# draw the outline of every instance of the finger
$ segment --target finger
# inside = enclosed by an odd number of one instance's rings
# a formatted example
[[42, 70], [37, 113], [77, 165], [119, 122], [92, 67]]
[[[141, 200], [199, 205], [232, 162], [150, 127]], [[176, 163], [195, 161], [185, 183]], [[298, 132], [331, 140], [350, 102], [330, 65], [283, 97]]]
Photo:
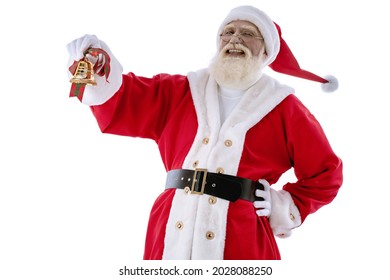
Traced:
[[269, 190], [270, 186], [270, 185], [267, 180], [263, 179], [259, 179], [259, 183], [263, 185], [264, 186], [264, 190]]
[[263, 200], [270, 200], [270, 193], [269, 191], [257, 190], [256, 189], [255, 194], [257, 197], [261, 197], [265, 199]]
[[83, 40], [81, 38], [73, 40], [71, 43], [70, 42], [67, 46], [67, 49], [70, 56], [73, 60], [79, 60], [83, 57], [83, 53], [80, 49], [81, 42], [79, 41]]
[[270, 211], [267, 209], [260, 209], [262, 210], [257, 210], [256, 213], [258, 216], [264, 216], [269, 217], [270, 215]]
[[84, 54], [86, 50], [92, 47], [100, 48], [100, 46], [99, 39], [94, 35], [90, 35], [86, 34], [86, 35], [74, 40], [66, 46], [70, 55], [71, 56], [72, 56], [74, 60], [79, 60], [84, 57]]
[[67, 47], [68, 54], [73, 58], [76, 58], [75, 49], [76, 40], [71, 41], [73, 42], [68, 43], [66, 47]]
[[254, 201], [253, 204], [255, 208], [262, 208], [266, 209], [264, 208], [270, 209], [271, 207], [271, 205], [269, 201]]
[[95, 65], [99, 58], [99, 56], [94, 56], [88, 53], [88, 54], [85, 55], [86, 59], [94, 65]]
[[88, 49], [92, 47], [96, 48], [100, 48], [99, 40], [98, 39], [96, 35], [85, 35], [81, 41], [80, 44], [80, 48], [79, 48], [83, 53]]

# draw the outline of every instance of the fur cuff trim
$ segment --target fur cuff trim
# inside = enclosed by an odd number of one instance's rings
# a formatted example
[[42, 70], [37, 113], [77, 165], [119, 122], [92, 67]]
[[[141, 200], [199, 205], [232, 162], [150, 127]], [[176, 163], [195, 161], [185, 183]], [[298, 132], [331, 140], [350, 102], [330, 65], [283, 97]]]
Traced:
[[271, 227], [275, 236], [283, 238], [289, 237], [292, 233], [292, 229], [293, 229], [301, 225], [301, 217], [299, 211], [294, 202], [289, 192], [282, 190], [277, 191], [271, 188], [271, 201], [272, 209], [271, 214], [269, 219]]

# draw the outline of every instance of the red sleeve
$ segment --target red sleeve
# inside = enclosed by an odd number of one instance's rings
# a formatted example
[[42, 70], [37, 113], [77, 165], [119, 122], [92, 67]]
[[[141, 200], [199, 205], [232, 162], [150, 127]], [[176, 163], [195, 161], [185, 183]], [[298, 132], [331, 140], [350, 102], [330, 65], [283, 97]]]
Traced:
[[123, 76], [123, 82], [121, 87], [114, 96], [102, 105], [95, 106], [91, 106], [92, 111], [102, 132], [120, 135], [136, 137], [149, 138], [157, 141], [170, 115], [186, 94], [189, 94], [189, 85], [186, 76], [176, 75], [160, 74], [151, 78], [139, 77], [131, 73]]
[[342, 183], [342, 160], [334, 153], [322, 128], [317, 120], [301, 102], [295, 99], [296, 103], [290, 109], [286, 120], [287, 146], [297, 179], [297, 183], [289, 183], [284, 186], [284, 190], [288, 191], [292, 196], [294, 201], [300, 212], [302, 221], [310, 214], [315, 212], [321, 207], [329, 203], [335, 198]]

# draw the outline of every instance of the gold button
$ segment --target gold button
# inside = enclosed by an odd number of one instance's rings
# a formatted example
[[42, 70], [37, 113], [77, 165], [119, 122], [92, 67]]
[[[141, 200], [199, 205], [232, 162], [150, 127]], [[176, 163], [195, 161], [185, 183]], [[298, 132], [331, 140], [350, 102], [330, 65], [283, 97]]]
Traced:
[[217, 198], [213, 196], [211, 196], [211, 198], [210, 196], [208, 200], [209, 204], [213, 205], [216, 204], [217, 200]]
[[214, 239], [215, 235], [212, 231], [208, 231], [206, 234], [206, 239], [210, 240]]
[[209, 142], [209, 138], [205, 137], [202, 142], [204, 144], [208, 144]]
[[200, 161], [196, 161], [193, 163], [193, 167], [196, 168], [198, 166], [199, 162]]
[[187, 195], [190, 191], [190, 189], [187, 185], [184, 189], [184, 191]]
[[295, 216], [291, 213], [290, 214], [290, 218], [293, 222], [295, 220]]
[[226, 147], [231, 147], [233, 143], [232, 142], [231, 140], [225, 140], [224, 144], [225, 144]]
[[184, 226], [183, 222], [179, 221], [176, 223], [176, 227], [178, 230], [182, 230]]
[[218, 167], [220, 168], [217, 168], [216, 172], [220, 174], [223, 174], [224, 173], [224, 169], [222, 167]]

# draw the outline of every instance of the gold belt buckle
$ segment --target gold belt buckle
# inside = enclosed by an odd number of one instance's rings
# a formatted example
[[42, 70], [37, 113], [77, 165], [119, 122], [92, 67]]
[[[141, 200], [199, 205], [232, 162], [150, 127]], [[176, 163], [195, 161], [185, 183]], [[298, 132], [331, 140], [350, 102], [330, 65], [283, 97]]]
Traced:
[[[205, 189], [207, 174], [207, 169], [200, 169], [196, 168], [194, 172], [191, 189], [191, 194], [200, 194], [200, 195], [204, 194], [204, 189]], [[199, 192], [198, 188], [195, 189], [195, 186], [199, 186], [199, 183], [201, 183], [201, 187]]]

